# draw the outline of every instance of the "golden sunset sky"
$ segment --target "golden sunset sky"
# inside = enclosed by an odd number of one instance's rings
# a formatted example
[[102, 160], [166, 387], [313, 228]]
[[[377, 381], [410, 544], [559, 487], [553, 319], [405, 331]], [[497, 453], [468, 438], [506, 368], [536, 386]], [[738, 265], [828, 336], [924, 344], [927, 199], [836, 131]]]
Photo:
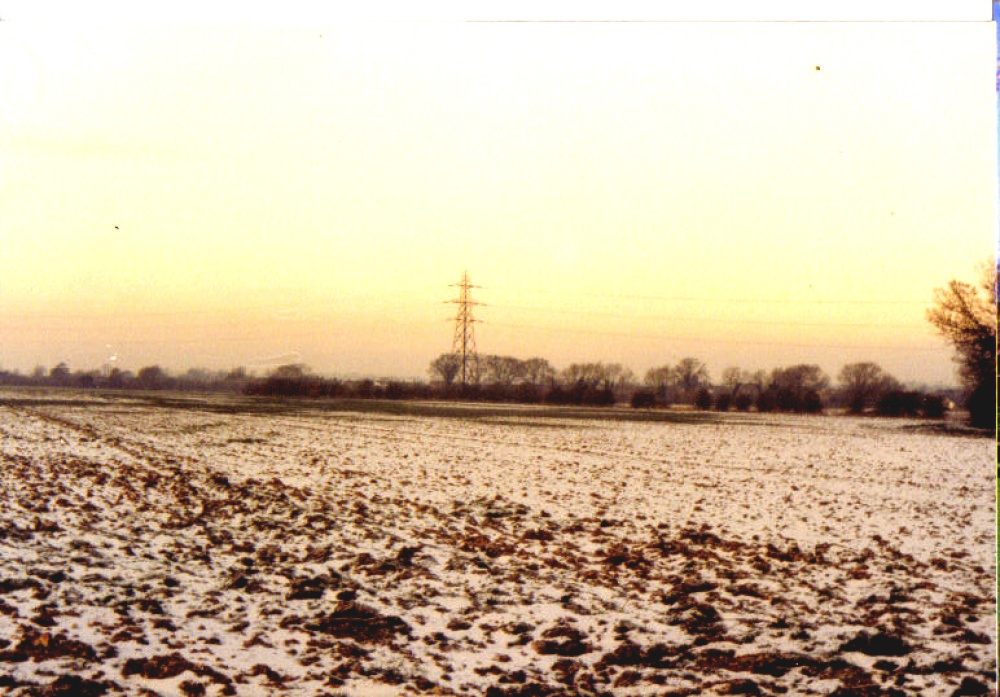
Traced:
[[[762, 3], [753, 17], [737, 2], [696, 17], [678, 3], [666, 19], [951, 19], [947, 22], [462, 22], [453, 19], [605, 19], [598, 9], [582, 4], [571, 14], [537, 2], [473, 16], [459, 4], [431, 3], [404, 21], [368, 21], [377, 16], [318, 15], [295, 1], [278, 11], [251, 5], [181, 3], [156, 13], [121, 4], [22, 3], [0, 13], [0, 232], [4, 262], [0, 282], [0, 368], [25, 370], [66, 360], [72, 369], [100, 367], [112, 354], [126, 369], [246, 366], [259, 372], [287, 360], [303, 361], [319, 373], [425, 377], [429, 361], [451, 348], [454, 284], [466, 269], [476, 285], [479, 351], [548, 359], [558, 368], [581, 361], [621, 362], [637, 372], [691, 355], [703, 359], [716, 379], [727, 365], [764, 369], [801, 362], [819, 363], [833, 378], [844, 363], [872, 359], [904, 381], [954, 382], [951, 351], [923, 319], [935, 289], [954, 277], [972, 280], [997, 243], [996, 44], [989, 3], [950, 3], [931, 16], [895, 3], [857, 3], [844, 18], [819, 4]], [[626, 3], [612, 18], [664, 19]]]

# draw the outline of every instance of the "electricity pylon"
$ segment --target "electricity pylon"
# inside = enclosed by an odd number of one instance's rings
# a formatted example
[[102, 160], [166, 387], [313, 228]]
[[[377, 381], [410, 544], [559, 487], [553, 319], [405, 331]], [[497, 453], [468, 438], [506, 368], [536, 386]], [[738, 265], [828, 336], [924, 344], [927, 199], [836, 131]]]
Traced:
[[473, 316], [473, 306], [484, 304], [472, 300], [470, 291], [474, 288], [480, 288], [471, 284], [466, 270], [459, 283], [450, 285], [460, 288], [459, 297], [448, 302], [457, 304], [458, 308], [456, 316], [452, 352], [460, 362], [461, 383], [464, 387], [469, 380], [478, 383], [478, 359], [475, 342], [474, 325], [477, 321]]

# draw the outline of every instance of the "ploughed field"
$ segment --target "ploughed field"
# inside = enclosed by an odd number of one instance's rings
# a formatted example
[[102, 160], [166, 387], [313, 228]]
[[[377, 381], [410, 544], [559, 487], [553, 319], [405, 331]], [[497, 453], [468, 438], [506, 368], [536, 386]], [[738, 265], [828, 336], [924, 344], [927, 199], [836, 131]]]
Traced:
[[266, 413], [220, 399], [164, 405], [143, 398], [68, 395], [39, 400], [5, 392], [0, 403], [0, 695], [558, 695], [966, 695], [995, 693], [994, 441], [931, 431], [907, 421], [821, 417], [729, 415], [675, 423], [541, 417], [526, 409], [467, 411], [462, 418], [284, 409]]

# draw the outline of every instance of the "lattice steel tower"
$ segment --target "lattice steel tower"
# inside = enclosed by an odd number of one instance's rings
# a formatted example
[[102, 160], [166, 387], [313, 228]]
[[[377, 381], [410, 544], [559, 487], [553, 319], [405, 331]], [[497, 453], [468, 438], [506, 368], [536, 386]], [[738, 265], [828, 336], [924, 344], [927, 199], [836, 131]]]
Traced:
[[459, 283], [450, 285], [460, 288], [459, 297], [448, 302], [457, 304], [458, 308], [456, 316], [452, 352], [459, 360], [461, 381], [463, 387], [469, 381], [478, 382], [478, 359], [475, 342], [474, 325], [477, 321], [473, 316], [473, 307], [484, 304], [472, 300], [470, 291], [474, 288], [480, 288], [471, 284], [466, 270]]

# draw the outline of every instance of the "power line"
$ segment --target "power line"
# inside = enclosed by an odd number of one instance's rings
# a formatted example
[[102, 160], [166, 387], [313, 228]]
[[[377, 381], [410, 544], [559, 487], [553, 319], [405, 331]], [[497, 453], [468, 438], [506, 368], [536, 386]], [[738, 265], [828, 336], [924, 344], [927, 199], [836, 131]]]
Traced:
[[[864, 348], [894, 350], [936, 351], [941, 349], [928, 347], [879, 345], [875, 344], [832, 344], [771, 341], [744, 339], [714, 339], [702, 337], [667, 334], [588, 329], [577, 329], [518, 323], [508, 323], [491, 321], [488, 326], [519, 329], [530, 329], [546, 332], [625, 337], [645, 340], [678, 341], [698, 343], [743, 344], [813, 348], [819, 347], [836, 348]], [[271, 341], [276, 339], [297, 340], [329, 336], [329, 330], [287, 331], [279, 335], [269, 334], [214, 336], [205, 338], [137, 339], [118, 339], [118, 343], [129, 346], [162, 344], [167, 345], [189, 345], [203, 343], [246, 343]], [[68, 338], [59, 340], [59, 343], [86, 344], [93, 343], [90, 339]], [[466, 354], [471, 365], [475, 342], [474, 335], [466, 346]], [[38, 338], [38, 342], [48, 342], [52, 340]], [[472, 319], [471, 323], [482, 323], [477, 319]], [[456, 354], [461, 360], [461, 349]], [[484, 305], [475, 301], [475, 305]], [[448, 321], [456, 321], [456, 317]]]
[[[808, 322], [730, 319], [654, 315], [641, 317], [636, 319], [655, 321], [689, 321], [728, 324], [748, 324], [768, 326], [798, 326], [821, 327], [874, 327], [897, 328], [913, 328], [924, 327], [924, 324], [906, 323], [850, 323], [828, 322]], [[608, 311], [592, 310], [582, 310], [563, 308], [547, 308], [490, 303], [492, 308], [519, 310], [536, 311], [551, 313], [616, 317], [621, 318], [621, 313]]]
[[[812, 304], [821, 305], [825, 304], [842, 305], [926, 305], [930, 304], [930, 300], [902, 299], [865, 299], [819, 298], [812, 299], [800, 298], [752, 298], [728, 297], [668, 296], [597, 293], [580, 293], [574, 293], [574, 297], [612, 298], [626, 300], [637, 300], [683, 302], [716, 303], [761, 304]], [[547, 291], [541, 290], [536, 293], [555, 295], [558, 291]]]
[[909, 346], [902, 346], [859, 344], [838, 344], [762, 341], [742, 338], [738, 339], [711, 339], [700, 337], [690, 337], [661, 334], [649, 334], [601, 330], [573, 329], [521, 324], [503, 323], [491, 321], [490, 326], [504, 327], [518, 329], [531, 329], [546, 332], [550, 332], [607, 336], [617, 336], [638, 339], [666, 341], [676, 341], [700, 343], [715, 343], [724, 344], [780, 346], [806, 348], [878, 349], [887, 350], [927, 351], [940, 351], [940, 348]]
[[224, 322], [231, 321], [230, 317], [234, 315], [242, 316], [248, 313], [282, 321], [299, 317], [304, 313], [311, 310], [334, 310], [343, 311], [347, 305], [347, 311], [381, 309], [390, 306], [396, 307], [407, 303], [414, 306], [423, 306], [422, 301], [405, 298], [395, 299], [369, 297], [341, 299], [334, 301], [321, 301], [274, 303], [250, 303], [239, 306], [223, 306], [212, 308], [164, 310], [134, 310], [124, 311], [109, 307], [103, 312], [95, 313], [90, 309], [77, 312], [46, 312], [22, 311], [8, 312], [8, 316], [25, 317], [34, 320], [60, 320], [92, 322], [95, 316], [118, 321], [134, 321], [135, 317], [148, 318], [166, 318], [173, 317], [206, 316]]

